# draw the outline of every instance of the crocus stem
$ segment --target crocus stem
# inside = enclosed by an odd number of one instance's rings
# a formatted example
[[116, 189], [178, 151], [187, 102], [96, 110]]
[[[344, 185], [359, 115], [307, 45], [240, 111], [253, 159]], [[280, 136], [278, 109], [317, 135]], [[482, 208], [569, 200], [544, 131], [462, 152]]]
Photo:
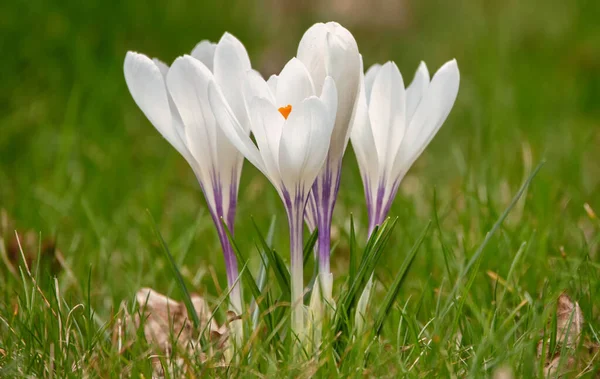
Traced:
[[339, 188], [341, 169], [341, 164], [333, 164], [328, 160], [312, 187], [307, 211], [311, 213], [315, 225], [318, 229], [318, 240], [316, 249], [318, 258], [319, 273], [326, 274], [330, 273], [331, 230], [332, 218]]
[[[228, 287], [230, 291], [229, 295], [230, 303], [229, 309], [237, 315], [241, 314], [243, 310], [243, 306], [241, 288], [238, 279], [238, 270], [237, 261], [230, 241], [228, 237], [224, 226], [221, 220], [217, 227], [219, 237], [225, 260], [227, 276]], [[236, 348], [240, 348], [242, 343], [243, 333], [243, 326], [241, 320], [234, 320], [229, 323], [229, 330], [233, 343]], [[234, 352], [233, 345], [225, 351], [226, 362], [231, 362]], [[233, 233], [233, 223], [227, 226], [231, 233]]]
[[326, 274], [330, 273], [330, 255], [331, 233], [331, 223], [327, 222], [319, 226], [318, 239], [318, 245], [319, 269], [319, 273]]
[[[224, 223], [225, 222], [229, 231], [233, 236], [234, 230], [234, 221], [237, 202], [237, 182], [233, 181], [225, 190], [229, 193], [223, 193], [223, 187], [217, 179], [217, 175], [215, 174], [212, 187], [212, 193], [205, 191], [204, 186], [202, 189], [209, 206], [210, 213], [217, 230], [219, 239], [223, 252], [226, 268], [228, 288], [231, 289], [230, 296], [230, 309], [237, 314], [241, 314], [243, 305], [240, 284], [236, 283], [239, 274], [238, 269], [237, 260], [230, 241], [227, 235]], [[212, 198], [212, 202], [207, 200]]]
[[[366, 312], [370, 299], [370, 295], [374, 282], [374, 271], [370, 276], [368, 281], [359, 299], [356, 312], [355, 319], [356, 330], [357, 334], [361, 334], [364, 324], [364, 319], [366, 316]], [[378, 204], [376, 213], [369, 213], [368, 239], [370, 239], [375, 227], [382, 224], [386, 216], [389, 209], [389, 205], [386, 205], [382, 215], [381, 209], [382, 209], [380, 204]], [[371, 206], [368, 211], [372, 211]]]
[[303, 278], [303, 228], [304, 224], [303, 220], [305, 203], [305, 197], [297, 193], [293, 200], [286, 191], [283, 196], [287, 210], [290, 236], [291, 277], [291, 300], [292, 304], [291, 323], [292, 331], [301, 341], [303, 337], [304, 327], [303, 293], [304, 291]]
[[230, 242], [227, 236], [223, 226], [220, 226], [218, 232], [225, 260], [228, 288], [231, 288], [230, 297], [230, 309], [238, 314], [242, 313], [242, 304], [241, 291], [239, 281], [236, 283], [239, 274], [238, 270], [237, 261]]

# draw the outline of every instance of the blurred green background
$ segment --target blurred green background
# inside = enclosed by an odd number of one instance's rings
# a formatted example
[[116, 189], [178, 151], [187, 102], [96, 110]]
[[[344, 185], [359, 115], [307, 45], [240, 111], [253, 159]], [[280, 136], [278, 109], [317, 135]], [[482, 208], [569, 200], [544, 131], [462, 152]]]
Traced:
[[[185, 162], [154, 129], [131, 99], [123, 78], [122, 66], [126, 50], [138, 51], [168, 62], [191, 50], [200, 39], [216, 40], [228, 30], [246, 45], [254, 65], [265, 77], [278, 71], [294, 54], [303, 32], [314, 22], [336, 20], [354, 33], [366, 65], [394, 59], [408, 82], [422, 59], [433, 73], [444, 62], [456, 57], [462, 75], [458, 100], [444, 127], [406, 177], [391, 213], [400, 217], [397, 235], [380, 274], [385, 282], [401, 262], [401, 257], [432, 215], [434, 191], [445, 237], [452, 245], [459, 262], [478, 244], [533, 167], [544, 158], [548, 162], [507, 224], [505, 233], [483, 266], [493, 269], [506, 258], [501, 247], [514, 248], [525, 234], [537, 229], [539, 240], [526, 266], [531, 266], [585, 246], [587, 255], [597, 256], [598, 244], [593, 222], [583, 209], [585, 203], [600, 212], [600, 2], [591, 0], [506, 1], [438, 0], [375, 1], [339, 0], [331, 1], [110, 1], [10, 0], [0, 3], [0, 206], [19, 232], [30, 230], [55, 240], [72, 274], [60, 273], [65, 290], [81, 291], [91, 269], [94, 302], [104, 306], [102, 314], [143, 285], [167, 292], [174, 286], [151, 229], [147, 210], [153, 215], [194, 290], [215, 293], [208, 269], [213, 266], [221, 284], [226, 283], [218, 241], [193, 174]], [[236, 231], [240, 244], [250, 252], [254, 248], [251, 215], [265, 233], [273, 213], [283, 221], [283, 209], [271, 185], [247, 162], [242, 177]], [[337, 248], [332, 265], [336, 275], [345, 274], [345, 235], [352, 212], [364, 239], [366, 218], [362, 189], [352, 149], [348, 149], [335, 221]], [[443, 270], [439, 250], [418, 257], [414, 286]], [[275, 245], [281, 252], [286, 250], [287, 228], [281, 221], [277, 228]], [[524, 284], [534, 291], [544, 279], [536, 275]], [[4, 229], [5, 239], [11, 239], [12, 226]], [[431, 251], [438, 244], [433, 238], [425, 249]]]

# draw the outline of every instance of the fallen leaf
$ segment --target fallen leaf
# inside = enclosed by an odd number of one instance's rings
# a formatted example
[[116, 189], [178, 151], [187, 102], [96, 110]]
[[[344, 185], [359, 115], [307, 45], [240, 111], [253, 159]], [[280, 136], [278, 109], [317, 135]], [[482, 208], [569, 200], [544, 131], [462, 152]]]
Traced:
[[[545, 357], [544, 373], [546, 377], [551, 376], [563, 376], [569, 371], [575, 368], [577, 361], [573, 355], [574, 350], [579, 344], [583, 330], [584, 322], [583, 314], [578, 303], [572, 301], [566, 293], [562, 293], [557, 300], [556, 311], [556, 346], [554, 351], [547, 351]], [[538, 341], [537, 352], [538, 359], [542, 357], [545, 341], [547, 349], [550, 344], [550, 339]], [[569, 356], [565, 357], [561, 355], [565, 347]], [[562, 372], [558, 370], [562, 368]]]
[[510, 367], [508, 366], [499, 366], [493, 373], [493, 379], [513, 379], [514, 377], [513, 373]]
[[[126, 337], [135, 335], [135, 331], [143, 326], [144, 338], [155, 349], [150, 356], [152, 360], [155, 376], [160, 377], [165, 376], [163, 365], [160, 358], [168, 356], [171, 364], [181, 370], [186, 371], [186, 357], [176, 353], [182, 352], [191, 357], [195, 354], [200, 354], [200, 362], [207, 362], [210, 358], [214, 358], [213, 349], [222, 352], [228, 348], [228, 329], [226, 325], [219, 326], [212, 316], [210, 309], [204, 298], [196, 294], [191, 294], [191, 300], [200, 322], [199, 328], [195, 329], [183, 302], [176, 301], [149, 288], [142, 288], [135, 295], [139, 310], [130, 316], [124, 303], [121, 307], [123, 315], [116, 320], [113, 330], [113, 342], [122, 354], [134, 341]], [[207, 340], [212, 343], [208, 348], [197, 346], [200, 340], [199, 334], [205, 330]], [[215, 367], [225, 366], [224, 358], [217, 358]]]
[[[562, 357], [558, 354], [549, 362], [548, 362], [544, 368], [544, 378], [559, 376], [560, 377], [565, 375], [575, 367], [576, 361], [574, 357], [570, 356], [566, 358], [566, 363], [561, 361]], [[562, 369], [559, 373], [559, 369], [561, 368], [561, 362], [562, 364]]]
[[584, 323], [583, 314], [579, 305], [577, 302], [574, 302], [564, 293], [558, 297], [557, 314], [557, 341], [562, 344], [566, 344], [569, 348], [575, 348], [579, 342]]

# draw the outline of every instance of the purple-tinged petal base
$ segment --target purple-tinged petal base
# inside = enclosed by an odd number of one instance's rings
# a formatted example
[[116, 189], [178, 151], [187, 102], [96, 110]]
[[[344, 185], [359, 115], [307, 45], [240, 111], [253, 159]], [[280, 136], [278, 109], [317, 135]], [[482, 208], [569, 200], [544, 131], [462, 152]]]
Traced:
[[293, 333], [301, 339], [303, 338], [304, 328], [304, 321], [303, 298], [304, 293], [303, 274], [303, 242], [304, 212], [306, 205], [306, 196], [302, 191], [297, 189], [292, 195], [284, 188], [282, 191], [282, 197], [287, 211], [290, 236], [291, 279], [291, 293], [292, 311], [291, 324]]
[[337, 198], [340, 182], [341, 164], [338, 164], [333, 168], [328, 160], [313, 185], [309, 197], [308, 204], [306, 208], [306, 221], [312, 231], [315, 227], [318, 229], [318, 239], [316, 249], [318, 258], [319, 272], [325, 274], [330, 274], [331, 225], [332, 223], [333, 212]]
[[207, 201], [208, 208], [216, 228], [223, 252], [226, 268], [228, 286], [231, 290], [230, 295], [231, 308], [239, 315], [242, 311], [242, 297], [240, 285], [237, 282], [239, 274], [237, 260], [230, 241], [229, 241], [223, 221], [233, 236], [234, 230], [234, 222], [237, 204], [238, 182], [237, 168], [232, 171], [232, 177], [227, 180], [229, 184], [224, 187], [219, 173], [214, 172], [211, 176], [211, 192], [205, 190], [204, 185], [210, 185], [207, 183], [200, 183], [203, 192]]

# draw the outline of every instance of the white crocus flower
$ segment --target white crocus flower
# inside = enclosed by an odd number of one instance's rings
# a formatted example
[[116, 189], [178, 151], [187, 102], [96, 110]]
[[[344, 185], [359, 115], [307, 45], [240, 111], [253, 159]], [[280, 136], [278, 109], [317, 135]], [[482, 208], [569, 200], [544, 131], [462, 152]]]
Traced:
[[325, 297], [331, 300], [330, 245], [332, 217], [340, 182], [341, 163], [349, 138], [351, 121], [360, 85], [360, 78], [361, 72], [359, 51], [355, 39], [349, 31], [336, 22], [316, 23], [306, 31], [299, 44], [297, 56], [306, 66], [311, 75], [317, 94], [321, 92], [326, 76], [331, 76], [335, 82], [338, 92], [338, 105], [334, 128], [332, 133], [328, 155], [325, 164], [312, 189], [305, 214], [307, 223], [311, 229], [318, 228], [318, 234], [317, 250], [319, 270]]
[[256, 144], [250, 139], [216, 83], [211, 83], [209, 93], [212, 109], [222, 129], [239, 151], [271, 181], [284, 203], [287, 213], [290, 232], [291, 270], [292, 329], [300, 338], [304, 338], [303, 275], [303, 216], [309, 192], [326, 159], [338, 102], [335, 83], [331, 77], [324, 78], [323, 88], [318, 97], [314, 83], [306, 67], [300, 60], [292, 58], [278, 76], [272, 76], [267, 83], [255, 72], [249, 71], [244, 92]]
[[[458, 93], [460, 76], [456, 60], [444, 63], [431, 80], [425, 63], [421, 63], [411, 84], [405, 89], [402, 75], [394, 62], [388, 62], [383, 65], [373, 65], [364, 76], [362, 83], [351, 136], [351, 140], [358, 162], [363, 182], [369, 217], [369, 236], [376, 225], [380, 225], [386, 218], [401, 181], [411, 166], [433, 138], [446, 119], [452, 108]], [[368, 294], [372, 285], [372, 277], [360, 300], [356, 316], [357, 325], [362, 325], [362, 320], [368, 301]]]
[[221, 220], [224, 220], [229, 230], [233, 232], [239, 182], [243, 161], [243, 157], [218, 128], [209, 104], [207, 83], [198, 83], [190, 74], [188, 60], [194, 61], [194, 68], [198, 67], [219, 86], [230, 107], [241, 121], [243, 131], [248, 134], [249, 128], [241, 92], [241, 84], [251, 67], [247, 52], [241, 42], [226, 32], [217, 44], [202, 40], [191, 53], [195, 57], [178, 58], [170, 68], [162, 62], [134, 52], [127, 52], [124, 65], [125, 78], [133, 99], [149, 120], [163, 136], [187, 161], [193, 170], [204, 194], [222, 246], [226, 264], [228, 285], [233, 288], [230, 295], [232, 310], [239, 314], [242, 308], [240, 285], [234, 285], [238, 276], [237, 261]]

